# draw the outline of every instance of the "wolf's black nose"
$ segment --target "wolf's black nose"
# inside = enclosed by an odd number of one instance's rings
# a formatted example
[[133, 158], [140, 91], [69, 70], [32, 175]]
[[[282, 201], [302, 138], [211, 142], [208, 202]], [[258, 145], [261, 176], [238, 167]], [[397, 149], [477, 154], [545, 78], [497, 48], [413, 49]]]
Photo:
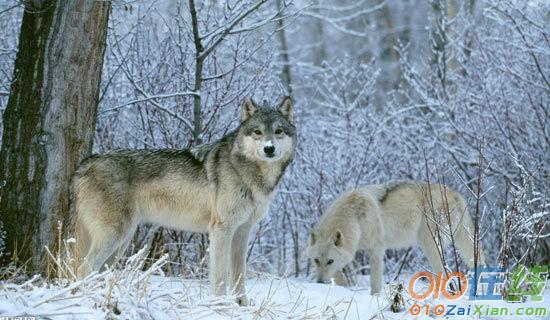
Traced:
[[265, 154], [269, 156], [273, 156], [273, 155], [275, 151], [275, 147], [273, 146], [265, 146], [264, 149]]

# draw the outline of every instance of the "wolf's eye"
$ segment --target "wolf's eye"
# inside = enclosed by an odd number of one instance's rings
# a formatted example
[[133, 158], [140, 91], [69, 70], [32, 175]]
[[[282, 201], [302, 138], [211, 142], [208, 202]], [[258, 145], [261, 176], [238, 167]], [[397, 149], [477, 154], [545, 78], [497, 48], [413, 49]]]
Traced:
[[318, 266], [320, 264], [319, 259], [315, 258], [314, 261]]
[[275, 135], [276, 133], [278, 135], [283, 133], [283, 129], [279, 128], [278, 127], [275, 131]]
[[327, 262], [327, 265], [331, 265], [334, 261], [333, 259], [329, 259]]
[[253, 132], [255, 133], [253, 134], [260, 135], [262, 134], [262, 131], [258, 129], [255, 129]]

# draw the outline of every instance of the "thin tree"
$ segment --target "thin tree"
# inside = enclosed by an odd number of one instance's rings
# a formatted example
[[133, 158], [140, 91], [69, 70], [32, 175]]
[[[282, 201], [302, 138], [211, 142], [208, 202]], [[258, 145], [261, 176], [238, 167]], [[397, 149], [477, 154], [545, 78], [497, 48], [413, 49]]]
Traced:
[[278, 28], [279, 29], [278, 33], [280, 45], [280, 53], [283, 66], [282, 67], [282, 72], [281, 77], [286, 90], [287, 90], [288, 95], [292, 96], [292, 86], [290, 64], [289, 51], [285, 28], [284, 27], [284, 23], [283, 12], [285, 4], [282, 2], [285, 0], [277, 0], [277, 9], [279, 13]]
[[106, 40], [107, 25], [111, 7], [109, 1], [81, 0], [44, 0], [40, 1], [26, 1], [9, 99], [3, 118], [4, 125], [0, 155], [0, 217], [3, 224], [4, 244], [0, 263], [5, 266], [12, 262], [18, 265], [26, 264], [30, 272], [39, 269], [45, 246], [52, 244], [58, 232], [59, 223], [67, 220], [69, 213], [69, 188], [71, 176], [79, 162], [91, 152], [99, 99], [99, 91]]
[[191, 17], [191, 25], [193, 33], [193, 38], [195, 49], [195, 65], [194, 94], [193, 108], [194, 126], [194, 144], [197, 145], [202, 143], [201, 135], [202, 131], [201, 93], [203, 78], [203, 66], [206, 59], [225, 39], [228, 35], [232, 33], [234, 28], [245, 19], [261, 7], [268, 0], [260, 0], [253, 4], [238, 15], [231, 21], [220, 31], [209, 36], [213, 39], [204, 46], [204, 38], [201, 33], [195, 2], [194, 0], [189, 0], [189, 10]]

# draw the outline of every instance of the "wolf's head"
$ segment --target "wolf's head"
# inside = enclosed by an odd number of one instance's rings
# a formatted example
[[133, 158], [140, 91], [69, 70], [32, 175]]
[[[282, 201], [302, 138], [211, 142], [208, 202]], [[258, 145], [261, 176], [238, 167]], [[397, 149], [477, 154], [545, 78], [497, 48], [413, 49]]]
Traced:
[[309, 235], [309, 245], [307, 253], [316, 271], [317, 283], [326, 283], [339, 271], [353, 259], [353, 255], [345, 248], [345, 241], [343, 233], [339, 230], [326, 234], [317, 230], [311, 229]]
[[243, 103], [242, 108], [242, 121], [239, 129], [238, 148], [240, 153], [249, 159], [254, 161], [273, 162], [290, 159], [293, 154], [296, 137], [296, 132], [293, 122], [293, 104], [290, 98], [286, 96], [275, 109], [269, 106], [260, 106], [250, 99], [246, 98]]

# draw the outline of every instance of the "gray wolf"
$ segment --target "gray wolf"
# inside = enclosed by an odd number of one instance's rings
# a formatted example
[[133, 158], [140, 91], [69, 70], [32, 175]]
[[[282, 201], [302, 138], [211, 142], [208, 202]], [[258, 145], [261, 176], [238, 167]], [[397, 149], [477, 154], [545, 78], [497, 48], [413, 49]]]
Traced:
[[[362, 249], [367, 251], [371, 268], [371, 293], [376, 294], [382, 290], [383, 259], [386, 248], [401, 248], [418, 244], [427, 258], [434, 272], [443, 272], [444, 268], [435, 239], [441, 238], [443, 247], [449, 244], [451, 232], [455, 244], [461, 256], [469, 266], [473, 265], [474, 254], [473, 225], [467, 210], [467, 203], [459, 193], [443, 185], [435, 184], [418, 183], [407, 181], [397, 181], [376, 185], [371, 185], [345, 193], [333, 202], [321, 218], [317, 228], [310, 230], [308, 254], [316, 270], [317, 282], [326, 282], [353, 259], [357, 250]], [[479, 261], [484, 264], [482, 254]], [[441, 237], [437, 236], [438, 231]]]
[[107, 260], [124, 251], [138, 224], [142, 222], [156, 223], [166, 227], [194, 232], [209, 233], [210, 242], [209, 257], [210, 277], [213, 295], [225, 295], [228, 287], [236, 293], [240, 304], [247, 304], [244, 283], [246, 272], [246, 254], [248, 238], [251, 227], [265, 216], [276, 189], [287, 167], [292, 162], [296, 141], [296, 130], [293, 124], [293, 105], [290, 97], [285, 97], [276, 108], [261, 106], [247, 98], [242, 105], [242, 119], [239, 127], [216, 142], [188, 150], [120, 150], [89, 157], [78, 168], [73, 180], [75, 215], [74, 227], [76, 231], [77, 251], [83, 258], [76, 274], [81, 277], [101, 268]]

